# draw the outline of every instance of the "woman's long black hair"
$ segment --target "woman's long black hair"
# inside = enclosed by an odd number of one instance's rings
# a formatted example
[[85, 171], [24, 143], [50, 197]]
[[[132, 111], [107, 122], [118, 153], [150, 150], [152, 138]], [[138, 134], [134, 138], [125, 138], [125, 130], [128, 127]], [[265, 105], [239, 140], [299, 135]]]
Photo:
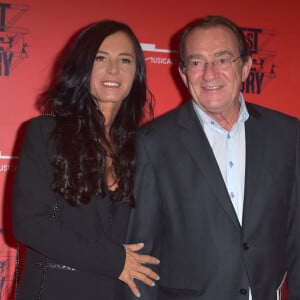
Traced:
[[[136, 130], [146, 116], [153, 117], [152, 104], [152, 96], [146, 85], [146, 68], [142, 49], [134, 33], [126, 24], [111, 20], [104, 20], [88, 26], [78, 34], [64, 53], [63, 58], [58, 65], [55, 77], [50, 87], [43, 93], [44, 107], [55, 115], [56, 123], [53, 133], [57, 147], [57, 152], [52, 162], [54, 173], [52, 189], [72, 205], [77, 206], [89, 203], [93, 195], [105, 196], [107, 190], [106, 175], [106, 156], [110, 155], [113, 161], [113, 166], [119, 188], [123, 193], [123, 202], [134, 206], [133, 189], [134, 159], [135, 153], [134, 140]], [[109, 141], [105, 135], [104, 124], [104, 117], [90, 94], [90, 76], [97, 50], [106, 37], [120, 31], [126, 33], [132, 41], [136, 56], [136, 73], [132, 87], [127, 97], [123, 100], [118, 113], [111, 127]]]

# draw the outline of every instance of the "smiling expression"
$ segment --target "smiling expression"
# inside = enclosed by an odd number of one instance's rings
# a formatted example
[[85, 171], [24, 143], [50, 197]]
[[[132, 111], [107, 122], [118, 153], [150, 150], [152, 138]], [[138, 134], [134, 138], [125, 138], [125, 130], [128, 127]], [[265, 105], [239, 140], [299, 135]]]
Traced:
[[[187, 67], [179, 70], [181, 77], [188, 88], [193, 99], [201, 109], [212, 116], [219, 114], [230, 115], [234, 111], [239, 110], [239, 95], [241, 83], [247, 78], [251, 67], [251, 58], [249, 57], [244, 63], [240, 57], [238, 41], [234, 34], [229, 28], [222, 26], [216, 26], [209, 28], [196, 28], [192, 30], [186, 38], [185, 45], [185, 63], [195, 58], [208, 63], [203, 68], [195, 69]], [[221, 69], [211, 63], [220, 58], [232, 59], [239, 58], [227, 68]]]
[[102, 106], [107, 104], [119, 107], [130, 91], [135, 77], [136, 69], [136, 57], [134, 47], [132, 41], [126, 33], [119, 31], [105, 38], [98, 50], [95, 58], [91, 74], [90, 85], [90, 92], [101, 110]]

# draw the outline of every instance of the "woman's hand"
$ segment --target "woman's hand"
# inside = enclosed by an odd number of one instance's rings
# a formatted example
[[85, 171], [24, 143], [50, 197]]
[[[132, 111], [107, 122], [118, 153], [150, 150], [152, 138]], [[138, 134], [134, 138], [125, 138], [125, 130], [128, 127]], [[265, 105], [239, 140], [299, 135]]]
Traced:
[[137, 279], [149, 286], [155, 286], [155, 282], [152, 280], [159, 280], [159, 276], [155, 272], [151, 270], [151, 268], [145, 266], [145, 264], [152, 264], [156, 265], [159, 264], [159, 260], [157, 258], [147, 255], [143, 255], [135, 253], [144, 247], [144, 243], [140, 243], [136, 244], [130, 244], [124, 245], [126, 253], [126, 258], [124, 267], [122, 272], [119, 277], [120, 280], [126, 283], [136, 297], [140, 297], [140, 293], [133, 279]]

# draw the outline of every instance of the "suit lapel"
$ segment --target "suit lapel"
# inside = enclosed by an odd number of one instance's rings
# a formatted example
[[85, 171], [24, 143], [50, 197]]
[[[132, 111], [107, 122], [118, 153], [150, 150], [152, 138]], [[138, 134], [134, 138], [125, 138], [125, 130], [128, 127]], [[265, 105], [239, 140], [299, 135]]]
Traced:
[[250, 105], [248, 105], [249, 118], [246, 122], [245, 126], [246, 138], [246, 161], [245, 184], [244, 200], [243, 225], [243, 229], [251, 220], [250, 212], [253, 211], [253, 201], [250, 199], [255, 199], [255, 193], [259, 184], [261, 174], [261, 167], [263, 164], [263, 159], [265, 152], [265, 142], [264, 129], [259, 121], [259, 115], [257, 111]]
[[203, 129], [190, 101], [181, 109], [178, 122], [179, 122], [179, 139], [181, 142], [184, 149], [185, 147], [195, 162], [195, 164], [201, 171], [206, 179], [208, 184], [215, 195], [218, 202], [223, 208], [236, 227], [240, 230], [240, 225], [227, 191], [222, 175], [219, 169], [218, 165]]

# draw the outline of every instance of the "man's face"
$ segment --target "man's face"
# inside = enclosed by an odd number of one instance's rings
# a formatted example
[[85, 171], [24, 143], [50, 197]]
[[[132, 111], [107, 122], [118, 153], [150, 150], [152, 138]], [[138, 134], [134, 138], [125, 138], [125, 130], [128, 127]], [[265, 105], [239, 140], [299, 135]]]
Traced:
[[252, 62], [250, 56], [244, 64], [240, 57], [238, 41], [233, 32], [229, 29], [223, 26], [217, 26], [212, 28], [204, 29], [196, 28], [190, 32], [185, 41], [185, 68], [179, 69], [181, 77], [188, 88], [192, 97], [200, 108], [210, 115], [221, 114], [230, 114], [239, 104], [239, 95], [241, 83], [248, 77]]

